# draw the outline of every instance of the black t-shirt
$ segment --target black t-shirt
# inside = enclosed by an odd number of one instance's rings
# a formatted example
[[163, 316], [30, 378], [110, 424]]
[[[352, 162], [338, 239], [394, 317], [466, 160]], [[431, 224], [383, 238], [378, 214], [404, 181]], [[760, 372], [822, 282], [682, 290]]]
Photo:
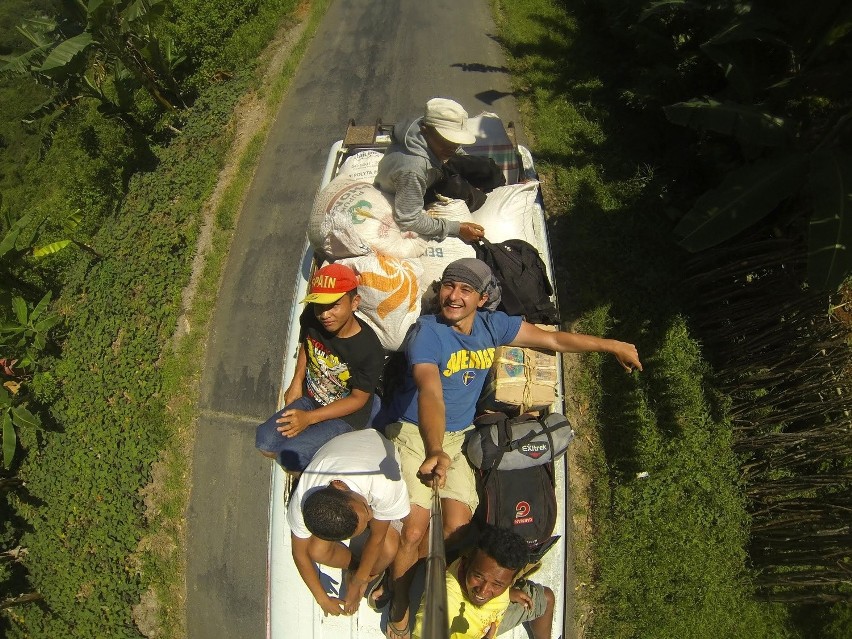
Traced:
[[307, 365], [304, 388], [305, 393], [319, 404], [324, 406], [350, 395], [352, 389], [359, 389], [372, 395], [365, 405], [356, 412], [341, 418], [356, 429], [364, 429], [369, 418], [372, 405], [373, 395], [381, 375], [384, 359], [384, 353], [381, 343], [372, 328], [355, 315], [361, 330], [356, 335], [346, 338], [340, 338], [326, 331], [314, 315], [312, 305], [308, 303], [300, 318], [302, 346], [305, 350]]

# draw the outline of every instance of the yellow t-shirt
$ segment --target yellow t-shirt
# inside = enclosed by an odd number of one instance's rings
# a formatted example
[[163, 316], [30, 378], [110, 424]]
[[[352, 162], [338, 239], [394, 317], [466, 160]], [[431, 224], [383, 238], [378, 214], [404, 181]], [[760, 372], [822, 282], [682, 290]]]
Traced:
[[[482, 606], [475, 606], [465, 598], [461, 585], [458, 580], [459, 558], [448, 569], [446, 578], [448, 611], [450, 627], [450, 639], [481, 639], [487, 634], [490, 624], [494, 622], [499, 625], [510, 603], [509, 588], [501, 594]], [[413, 639], [420, 639], [422, 632], [422, 628], [425, 605], [425, 598], [422, 602], [416, 616], [415, 624], [412, 634]]]

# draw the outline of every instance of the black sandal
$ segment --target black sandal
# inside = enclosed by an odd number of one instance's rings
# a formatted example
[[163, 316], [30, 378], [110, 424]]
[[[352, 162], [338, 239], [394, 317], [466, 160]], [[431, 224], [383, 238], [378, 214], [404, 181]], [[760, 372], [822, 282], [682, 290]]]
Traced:
[[[391, 597], [389, 570], [387, 569], [369, 582], [365, 590], [364, 596], [367, 600], [367, 605], [373, 610], [377, 612], [381, 610], [390, 601]], [[374, 599], [372, 595], [378, 587], [382, 587], [382, 593], [378, 598]]]
[[387, 624], [387, 634], [386, 632], [387, 639], [411, 639], [411, 632], [407, 622], [402, 630], [398, 628], [388, 619]]

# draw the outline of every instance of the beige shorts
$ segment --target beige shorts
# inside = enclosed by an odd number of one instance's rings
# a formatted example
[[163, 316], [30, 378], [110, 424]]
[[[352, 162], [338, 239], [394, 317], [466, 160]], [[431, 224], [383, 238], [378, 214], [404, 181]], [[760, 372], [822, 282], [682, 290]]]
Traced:
[[[431, 510], [432, 496], [431, 489], [421, 482], [417, 473], [426, 456], [423, 441], [417, 426], [407, 422], [397, 422], [386, 425], [385, 434], [394, 444], [400, 457], [402, 474], [408, 488], [410, 503]], [[473, 471], [463, 453], [463, 444], [465, 436], [472, 426], [462, 431], [444, 433], [443, 449], [449, 455], [451, 462], [444, 488], [439, 490], [442, 499], [451, 499], [467, 504], [473, 514], [479, 502]]]

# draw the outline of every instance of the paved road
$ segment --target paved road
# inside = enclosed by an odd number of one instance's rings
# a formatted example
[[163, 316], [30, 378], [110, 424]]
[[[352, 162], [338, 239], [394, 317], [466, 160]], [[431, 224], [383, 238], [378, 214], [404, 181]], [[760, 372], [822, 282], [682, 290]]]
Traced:
[[330, 145], [341, 136], [350, 117], [367, 124], [379, 118], [391, 122], [419, 112], [428, 98], [440, 95], [458, 99], [472, 115], [484, 110], [495, 111], [506, 121], [519, 119], [486, 0], [340, 0], [332, 3], [280, 107], [235, 234], [215, 312], [202, 381], [201, 412], [193, 461], [193, 486], [188, 515], [188, 629], [190, 639], [265, 637], [266, 566], [270, 464], [253, 449], [255, 425], [276, 410], [283, 364], [283, 347], [307, 219]]

